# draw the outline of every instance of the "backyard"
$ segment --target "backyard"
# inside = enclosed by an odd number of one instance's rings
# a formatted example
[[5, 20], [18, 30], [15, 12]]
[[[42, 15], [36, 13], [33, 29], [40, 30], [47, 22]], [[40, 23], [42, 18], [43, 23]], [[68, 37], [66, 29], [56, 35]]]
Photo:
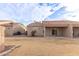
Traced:
[[5, 45], [19, 45], [21, 46], [17, 48], [12, 51], [8, 54], [6, 55], [13, 56], [54, 56], [69, 55], [79, 55], [79, 42], [78, 38], [76, 39], [62, 38], [52, 38], [54, 37], [49, 38], [37, 37], [7, 37], [5, 40]]

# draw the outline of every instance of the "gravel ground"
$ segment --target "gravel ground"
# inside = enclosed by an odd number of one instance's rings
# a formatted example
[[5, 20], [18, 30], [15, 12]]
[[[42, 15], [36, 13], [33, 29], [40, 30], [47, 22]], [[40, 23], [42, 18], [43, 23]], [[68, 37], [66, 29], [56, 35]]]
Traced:
[[64, 39], [58, 38], [54, 39], [56, 38], [48, 38], [34, 37], [35, 38], [31, 37], [10, 37], [12, 38], [8, 37], [10, 38], [6, 38], [5, 45], [22, 45], [20, 47], [15, 49], [10, 53], [7, 55], [12, 56], [65, 56], [63, 55], [67, 56], [72, 55], [70, 56], [75, 55], [79, 55], [79, 41], [77, 37], [77, 41], [76, 39], [72, 40], [70, 40], [66, 38], [65, 39], [63, 38]]

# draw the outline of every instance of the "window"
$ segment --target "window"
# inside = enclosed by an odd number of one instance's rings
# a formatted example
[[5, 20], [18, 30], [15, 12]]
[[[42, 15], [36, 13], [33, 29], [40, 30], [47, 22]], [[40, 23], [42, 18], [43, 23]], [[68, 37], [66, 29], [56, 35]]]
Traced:
[[55, 29], [52, 30], [52, 35], [57, 35], [57, 30]]

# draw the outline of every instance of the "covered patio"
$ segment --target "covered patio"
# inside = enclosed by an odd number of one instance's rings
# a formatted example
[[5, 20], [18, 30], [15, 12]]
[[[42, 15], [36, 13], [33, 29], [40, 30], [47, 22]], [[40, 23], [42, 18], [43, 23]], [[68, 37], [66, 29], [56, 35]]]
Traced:
[[73, 24], [72, 26], [71, 22], [65, 21], [43, 21], [44, 34], [44, 37], [48, 36], [51, 37], [73, 37]]
[[45, 36], [47, 36], [52, 37], [50, 36], [55, 37], [65, 37], [66, 35], [66, 33], [67, 27], [45, 27]]

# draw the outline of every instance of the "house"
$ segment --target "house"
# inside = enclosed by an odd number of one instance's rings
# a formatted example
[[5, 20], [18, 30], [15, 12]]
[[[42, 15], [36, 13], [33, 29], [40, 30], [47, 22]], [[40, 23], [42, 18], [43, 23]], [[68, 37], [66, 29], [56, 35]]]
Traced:
[[[68, 21], [62, 20], [58, 20], [60, 21], [42, 21], [42, 23], [36, 22], [29, 24], [27, 27], [28, 36], [32, 36], [32, 34], [36, 36], [40, 36], [49, 37], [72, 37], [70, 38], [75, 37], [79, 37], [79, 22], [77, 21], [70, 21], [66, 20]], [[31, 32], [36, 31], [33, 33]]]
[[33, 22], [35, 23], [32, 23], [28, 25], [27, 26], [27, 36], [32, 36], [32, 32], [36, 31], [35, 36], [43, 36], [43, 27], [42, 23], [38, 22]]
[[5, 36], [13, 36], [15, 32], [16, 34], [18, 31], [21, 32], [22, 35], [24, 35], [25, 31], [25, 27], [21, 24], [13, 21], [7, 20], [0, 20], [0, 52], [4, 51], [5, 49], [5, 44], [4, 46], [5, 40]]
[[[4, 43], [5, 39], [4, 41], [4, 35], [5, 27], [1, 26], [0, 27], [0, 52], [2, 52], [5, 48]], [[1, 24], [0, 23], [0, 25], [1, 25]]]
[[13, 36], [20, 35], [24, 35], [25, 31], [26, 31], [25, 26], [17, 22], [15, 22], [11, 20], [0, 20], [0, 23], [5, 23], [1, 26], [5, 26], [5, 36]]

